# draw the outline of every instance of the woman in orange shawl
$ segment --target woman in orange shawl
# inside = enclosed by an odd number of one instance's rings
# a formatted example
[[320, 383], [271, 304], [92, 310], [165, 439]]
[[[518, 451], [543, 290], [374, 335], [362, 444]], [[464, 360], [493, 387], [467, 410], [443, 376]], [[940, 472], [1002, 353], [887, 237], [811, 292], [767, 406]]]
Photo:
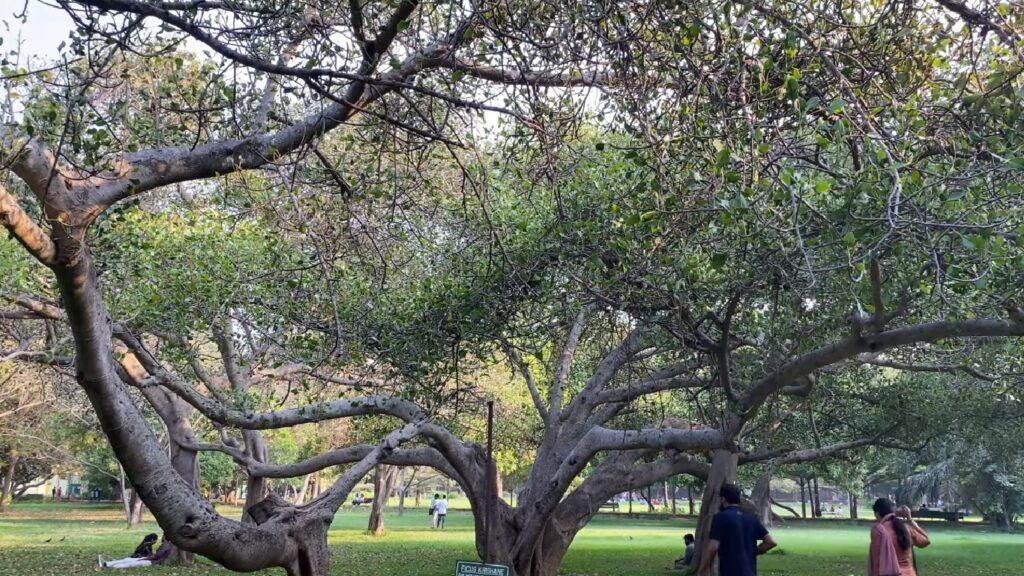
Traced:
[[914, 564], [913, 547], [925, 548], [930, 542], [927, 535], [910, 516], [909, 509], [903, 507], [897, 512], [893, 503], [888, 498], [879, 498], [873, 506], [877, 522], [872, 529], [869, 556], [869, 567], [868, 576], [917, 576]]

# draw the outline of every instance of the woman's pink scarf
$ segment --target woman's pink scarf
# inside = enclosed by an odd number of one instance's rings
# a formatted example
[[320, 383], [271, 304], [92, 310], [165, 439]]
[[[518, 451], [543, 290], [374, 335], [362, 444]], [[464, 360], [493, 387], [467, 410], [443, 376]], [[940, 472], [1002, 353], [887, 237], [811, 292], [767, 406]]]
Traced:
[[883, 525], [895, 515], [889, 514], [873, 526], [871, 534], [871, 543], [869, 555], [869, 565], [868, 576], [900, 576], [901, 572], [896, 552], [895, 544], [892, 532]]

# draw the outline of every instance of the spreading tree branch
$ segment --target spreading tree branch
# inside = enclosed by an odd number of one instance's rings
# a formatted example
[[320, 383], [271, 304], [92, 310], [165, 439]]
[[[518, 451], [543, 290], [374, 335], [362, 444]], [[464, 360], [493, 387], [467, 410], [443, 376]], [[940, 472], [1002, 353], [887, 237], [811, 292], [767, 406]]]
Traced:
[[57, 250], [49, 235], [40, 228], [25, 212], [19, 204], [16, 198], [0, 184], [0, 222], [17, 241], [40, 262], [47, 266], [52, 266], [56, 261]]

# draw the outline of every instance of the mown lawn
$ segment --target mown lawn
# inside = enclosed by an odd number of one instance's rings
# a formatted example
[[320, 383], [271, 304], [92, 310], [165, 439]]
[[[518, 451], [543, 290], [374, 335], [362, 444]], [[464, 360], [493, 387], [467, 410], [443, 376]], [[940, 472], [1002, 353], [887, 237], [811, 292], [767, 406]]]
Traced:
[[[158, 530], [152, 521], [127, 531], [115, 506], [82, 504], [17, 504], [0, 519], [0, 576], [73, 575], [95, 574], [96, 554], [111, 558], [128, 554], [144, 533]], [[467, 512], [451, 513], [449, 530], [431, 531], [425, 510], [409, 510], [404, 517], [388, 514], [388, 535], [378, 538], [365, 535], [367, 510], [348, 510], [338, 514], [329, 537], [335, 552], [333, 576], [447, 576], [453, 574], [456, 559], [474, 559], [471, 520]], [[678, 553], [681, 535], [693, 526], [685, 520], [635, 520], [605, 517], [596, 519], [578, 536], [563, 565], [563, 573], [577, 575], [626, 576], [670, 576], [669, 566]], [[760, 564], [763, 576], [860, 576], [865, 572], [868, 526], [833, 522], [822, 525], [777, 527], [773, 531], [781, 545], [779, 550], [768, 555]], [[921, 576], [1001, 576], [1024, 575], [1024, 535], [1009, 535], [942, 525], [929, 525], [934, 545], [918, 554]], [[196, 568], [155, 568], [137, 569], [151, 574], [205, 576], [231, 573], [204, 562]], [[237, 509], [224, 509], [224, 514], [237, 514]]]

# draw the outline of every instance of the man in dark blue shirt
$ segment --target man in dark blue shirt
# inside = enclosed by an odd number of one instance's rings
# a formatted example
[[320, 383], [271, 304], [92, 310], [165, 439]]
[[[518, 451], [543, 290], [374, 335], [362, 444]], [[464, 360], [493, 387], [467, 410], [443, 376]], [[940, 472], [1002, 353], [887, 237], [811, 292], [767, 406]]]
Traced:
[[735, 485], [727, 484], [722, 487], [720, 500], [721, 510], [712, 519], [708, 548], [703, 556], [698, 574], [702, 576], [709, 576], [714, 558], [719, 557], [719, 576], [756, 576], [756, 556], [765, 553], [776, 546], [776, 542], [756, 517], [742, 512], [739, 507], [741, 496], [739, 489]]

